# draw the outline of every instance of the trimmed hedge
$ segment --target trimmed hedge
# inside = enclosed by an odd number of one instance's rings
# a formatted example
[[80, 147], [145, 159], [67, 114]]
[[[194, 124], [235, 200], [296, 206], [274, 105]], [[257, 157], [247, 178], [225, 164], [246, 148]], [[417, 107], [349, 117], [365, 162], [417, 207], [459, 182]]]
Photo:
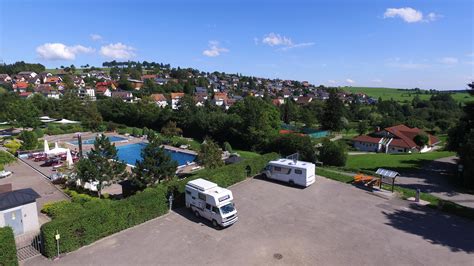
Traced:
[[73, 196], [73, 202], [61, 202], [45, 206], [42, 211], [54, 217], [52, 221], [45, 224], [41, 227], [41, 231], [44, 241], [44, 255], [51, 258], [57, 254], [55, 235], [57, 231], [61, 235], [60, 242], [60, 253], [69, 252], [94, 242], [102, 238], [167, 213], [168, 207], [166, 196], [167, 190], [162, 186], [154, 188], [149, 188], [126, 199], [117, 201], [103, 199], [99, 200], [94, 199], [88, 200], [84, 197], [77, 201]]
[[6, 265], [4, 266], [14, 265], [18, 265], [18, 264], [15, 241], [13, 231], [11, 227], [4, 227], [0, 228], [0, 265]]

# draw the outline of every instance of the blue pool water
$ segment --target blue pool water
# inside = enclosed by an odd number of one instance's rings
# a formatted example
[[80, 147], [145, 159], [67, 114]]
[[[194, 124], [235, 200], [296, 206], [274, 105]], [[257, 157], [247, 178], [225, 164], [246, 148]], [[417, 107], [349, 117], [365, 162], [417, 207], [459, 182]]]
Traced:
[[[115, 136], [110, 136], [109, 138], [110, 142], [117, 142], [126, 140], [126, 138]], [[84, 140], [82, 141], [83, 145], [93, 145], [95, 141], [95, 138], [91, 139]], [[74, 141], [73, 141], [68, 142], [74, 145], [78, 145], [78, 141], [76, 140]]]
[[[135, 165], [136, 161], [141, 159], [141, 151], [145, 148], [146, 144], [142, 143], [138, 143], [134, 144], [131, 144], [117, 147], [119, 159], [130, 165]], [[195, 155], [179, 152], [169, 150], [165, 150], [166, 153], [170, 155], [173, 160], [177, 162], [179, 166], [184, 165], [188, 162], [192, 162], [196, 159]]]

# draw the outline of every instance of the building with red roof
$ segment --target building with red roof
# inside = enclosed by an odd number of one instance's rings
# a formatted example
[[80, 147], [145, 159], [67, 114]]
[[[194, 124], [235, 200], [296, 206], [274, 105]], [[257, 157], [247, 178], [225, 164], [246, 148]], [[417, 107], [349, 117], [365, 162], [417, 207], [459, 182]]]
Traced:
[[[400, 153], [423, 152], [427, 152], [433, 149], [431, 148], [439, 143], [439, 139], [433, 135], [429, 134], [418, 128], [411, 128], [405, 125], [402, 124], [375, 131], [367, 135], [361, 135], [356, 137], [352, 140], [355, 148], [362, 151], [366, 151], [390, 153]], [[428, 136], [428, 143], [422, 147], [415, 142], [415, 137], [420, 134], [424, 134]]]

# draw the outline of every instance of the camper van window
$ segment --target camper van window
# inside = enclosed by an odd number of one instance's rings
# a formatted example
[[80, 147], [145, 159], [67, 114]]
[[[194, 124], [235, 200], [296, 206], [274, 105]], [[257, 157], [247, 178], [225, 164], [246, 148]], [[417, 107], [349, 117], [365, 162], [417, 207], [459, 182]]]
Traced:
[[206, 201], [206, 195], [202, 193], [198, 193], [198, 198], [204, 201]]
[[221, 207], [220, 208], [221, 211], [224, 215], [233, 211], [234, 211], [234, 205], [233, 203], [229, 203]]
[[302, 170], [296, 169], [295, 170], [295, 174], [299, 174], [298, 175], [302, 174]]
[[186, 190], [186, 194], [191, 195], [191, 192], [188, 190]]
[[281, 172], [281, 167], [279, 167], [275, 166], [274, 169], [274, 170], [279, 172], [280, 170]]
[[210, 204], [206, 204], [206, 209], [211, 210], [211, 205]]
[[288, 170], [286, 174], [289, 175], [290, 174], [292, 169], [291, 168], [289, 169]]
[[219, 209], [218, 208], [213, 206], [212, 209], [213, 212], [218, 213], [219, 213]]

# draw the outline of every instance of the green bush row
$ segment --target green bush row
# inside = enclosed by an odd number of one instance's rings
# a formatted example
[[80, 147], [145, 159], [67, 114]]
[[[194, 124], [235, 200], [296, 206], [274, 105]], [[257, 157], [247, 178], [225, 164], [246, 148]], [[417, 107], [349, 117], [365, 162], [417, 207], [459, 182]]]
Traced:
[[18, 265], [18, 264], [15, 241], [13, 231], [11, 227], [4, 227], [0, 228], [0, 265], [6, 265], [4, 266], [14, 265]]
[[41, 231], [44, 241], [44, 255], [48, 257], [54, 257], [57, 253], [55, 235], [57, 231], [60, 235], [60, 253], [69, 252], [94, 242], [102, 238], [167, 213], [168, 209], [166, 197], [166, 187], [160, 186], [155, 188], [149, 188], [126, 199], [117, 201], [102, 199], [103, 200], [78, 196], [70, 202], [61, 202], [44, 206], [43, 211], [52, 216], [53, 220], [45, 224], [41, 227]]

